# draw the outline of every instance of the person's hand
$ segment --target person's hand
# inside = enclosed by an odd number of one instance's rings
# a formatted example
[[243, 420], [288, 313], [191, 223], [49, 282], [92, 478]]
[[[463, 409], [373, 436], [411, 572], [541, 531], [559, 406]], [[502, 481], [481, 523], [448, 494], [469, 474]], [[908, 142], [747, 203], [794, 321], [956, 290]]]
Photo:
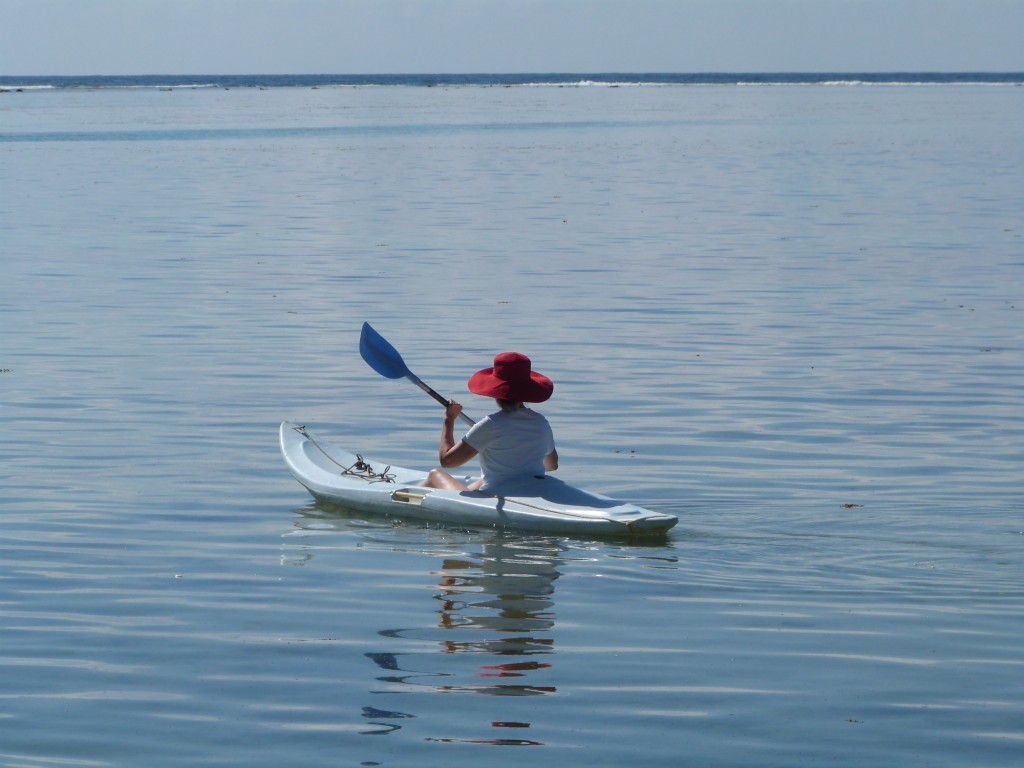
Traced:
[[445, 422], [454, 422], [463, 411], [462, 405], [453, 400], [449, 400], [448, 404], [445, 411]]

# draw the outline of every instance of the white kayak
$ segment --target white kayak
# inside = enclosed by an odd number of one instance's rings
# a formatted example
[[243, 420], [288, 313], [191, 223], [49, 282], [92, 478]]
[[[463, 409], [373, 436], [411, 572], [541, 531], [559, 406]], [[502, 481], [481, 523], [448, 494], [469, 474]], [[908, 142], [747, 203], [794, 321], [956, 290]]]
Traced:
[[576, 488], [550, 476], [530, 478], [514, 485], [513, 495], [497, 496], [482, 492], [438, 490], [419, 486], [428, 474], [424, 471], [401, 468], [339, 449], [314, 436], [304, 427], [284, 421], [280, 428], [280, 445], [286, 464], [293, 475], [317, 500], [334, 503], [367, 513], [432, 521], [454, 525], [566, 533], [649, 535], [667, 531], [677, 523], [678, 518]]

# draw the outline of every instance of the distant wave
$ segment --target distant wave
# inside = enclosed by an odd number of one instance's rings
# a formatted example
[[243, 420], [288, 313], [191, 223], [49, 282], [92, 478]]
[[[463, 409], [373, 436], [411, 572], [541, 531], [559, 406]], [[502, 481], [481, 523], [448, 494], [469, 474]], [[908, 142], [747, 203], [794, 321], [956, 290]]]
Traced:
[[870, 80], [858, 79], [769, 81], [737, 82], [736, 86], [752, 86], [761, 87], [801, 85], [825, 87], [894, 87], [958, 85], [973, 86], [1019, 86], [1024, 84], [1024, 74], [1013, 79], [1007, 80], [1001, 78], [991, 79], [978, 78], [974, 79], [946, 79], [924, 78], [919, 77], [906, 79], [874, 79]]
[[155, 86], [139, 84], [132, 85], [114, 86], [129, 89], [158, 88], [162, 90], [187, 89], [215, 88], [219, 86], [215, 83], [188, 83], [186, 84], [168, 84]]
[[599, 87], [688, 86], [782, 86], [801, 85], [823, 87], [917, 86], [928, 85], [973, 85], [1024, 86], [1024, 73], [521, 73], [511, 74], [271, 75], [192, 75], [84, 76], [0, 76], [0, 92], [66, 89], [151, 89], [170, 90], [212, 88], [367, 87], [559, 87], [576, 88]]
[[0, 83], [0, 91], [23, 91], [46, 90], [51, 90], [57, 88], [58, 86], [50, 84], [42, 85], [27, 85], [15, 84], [9, 85], [4, 83]]
[[[84, 90], [148, 89], [165, 90], [210, 88], [220, 87], [218, 83], [187, 83], [183, 84], [167, 83], [154, 84], [146, 83], [121, 83], [115, 84], [78, 82], [70, 83], [61, 82], [62, 78], [49, 78], [50, 82], [41, 84], [22, 82], [26, 79], [0, 78], [0, 92], [15, 92], [53, 90], [67, 90], [71, 89]], [[11, 79], [14, 82], [4, 82]]]

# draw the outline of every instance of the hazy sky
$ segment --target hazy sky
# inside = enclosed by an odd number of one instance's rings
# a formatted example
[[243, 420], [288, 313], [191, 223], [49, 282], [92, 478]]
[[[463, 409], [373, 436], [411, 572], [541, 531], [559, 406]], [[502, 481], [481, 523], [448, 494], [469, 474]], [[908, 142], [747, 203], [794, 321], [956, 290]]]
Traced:
[[0, 75], [55, 74], [541, 72], [982, 71], [1024, 71], [1024, 0], [0, 0]]

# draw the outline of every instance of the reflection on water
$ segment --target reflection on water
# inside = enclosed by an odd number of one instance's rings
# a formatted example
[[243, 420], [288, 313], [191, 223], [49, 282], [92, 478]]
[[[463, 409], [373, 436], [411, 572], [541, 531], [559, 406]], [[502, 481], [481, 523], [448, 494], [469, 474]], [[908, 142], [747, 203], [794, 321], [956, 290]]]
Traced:
[[[436, 627], [443, 632], [436, 636], [436, 651], [443, 656], [457, 654], [473, 656], [473, 683], [458, 680], [466, 673], [440, 671], [440, 658], [421, 653], [372, 652], [365, 654], [382, 673], [375, 679], [389, 685], [388, 692], [395, 692], [395, 686], [430, 690], [439, 693], [465, 693], [498, 696], [538, 696], [556, 693], [556, 686], [549, 684], [555, 648], [554, 584], [559, 576], [561, 547], [556, 541], [497, 537], [484, 543], [480, 553], [445, 558], [435, 575]], [[387, 710], [369, 706], [363, 708], [363, 715], [373, 727], [362, 732], [366, 735], [383, 735], [399, 730], [402, 725], [393, 721], [417, 717], [413, 713]], [[484, 739], [431, 738], [440, 742], [468, 741], [473, 743], [503, 745], [539, 745], [529, 739], [499, 737]], [[529, 729], [532, 723], [515, 720], [494, 720], [490, 725], [497, 729]], [[384, 638], [408, 638], [423, 632], [409, 629], [383, 629], [378, 633]]]

